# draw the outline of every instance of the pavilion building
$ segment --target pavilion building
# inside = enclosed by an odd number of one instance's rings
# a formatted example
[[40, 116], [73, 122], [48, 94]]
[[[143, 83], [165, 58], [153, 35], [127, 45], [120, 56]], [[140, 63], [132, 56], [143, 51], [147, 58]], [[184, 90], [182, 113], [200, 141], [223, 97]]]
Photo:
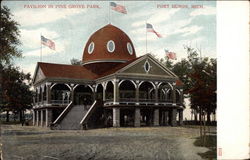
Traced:
[[33, 83], [36, 93], [34, 98], [33, 113], [33, 124], [39, 126], [44, 126], [56, 129], [76, 129], [102, 127], [107, 127], [111, 126], [115, 127], [130, 126], [140, 127], [141, 126], [171, 126], [182, 125], [183, 121], [183, 85], [176, 75], [158, 61], [151, 54], [146, 54], [140, 57], [136, 57], [134, 46], [129, 37], [120, 29], [110, 24], [100, 29], [90, 36], [85, 46], [82, 59], [82, 65], [71, 65], [47, 63], [38, 62], [35, 71], [33, 79]]

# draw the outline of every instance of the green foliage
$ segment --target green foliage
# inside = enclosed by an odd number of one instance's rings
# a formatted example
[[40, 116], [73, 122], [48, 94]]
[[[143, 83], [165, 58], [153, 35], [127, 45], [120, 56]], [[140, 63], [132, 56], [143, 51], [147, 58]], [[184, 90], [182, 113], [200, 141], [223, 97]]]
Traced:
[[199, 55], [197, 50], [191, 47], [185, 46], [187, 54], [187, 58], [180, 61], [174, 64], [168, 59], [165, 62], [166, 66], [172, 70], [179, 78], [184, 84], [184, 95], [186, 98], [190, 98], [191, 104], [191, 108], [196, 110], [198, 112], [200, 108], [206, 113], [208, 114], [208, 119], [211, 113], [215, 113], [216, 107], [216, 94], [217, 86], [216, 88], [217, 63], [216, 59], [206, 57], [202, 58], [197, 55]]
[[18, 67], [14, 67], [11, 62], [12, 62], [13, 58], [20, 57], [22, 56], [22, 54], [18, 47], [21, 43], [19, 39], [20, 33], [19, 28], [18, 30], [19, 24], [12, 19], [12, 15], [7, 7], [1, 5], [1, 9], [0, 12], [1, 16], [0, 31], [0, 71], [0, 106], [1, 111], [5, 110], [7, 111], [20, 112], [26, 109], [31, 108], [32, 98], [32, 94], [33, 94], [30, 90], [31, 85], [31, 81], [30, 74], [26, 74], [20, 71]]
[[11, 111], [17, 110], [19, 111], [31, 108], [32, 98], [33, 93], [30, 89], [31, 85], [31, 78], [29, 73], [27, 74], [20, 72], [18, 67], [13, 67], [12, 65], [8, 65], [4, 67], [1, 64], [0, 69], [2, 72], [1, 76], [2, 84], [2, 92], [3, 90], [1, 109], [6, 110], [13, 110]]
[[82, 61], [74, 58], [73, 57], [70, 61], [72, 65], [81, 65], [82, 63]]
[[2, 65], [10, 63], [11, 59], [12, 59], [15, 57], [21, 57], [21, 52], [18, 48], [17, 46], [21, 44], [20, 40], [18, 39], [20, 35], [20, 33], [19, 28], [18, 30], [19, 24], [15, 21], [11, 19], [12, 15], [7, 7], [1, 5], [1, 8], [0, 12], [1, 16], [0, 31], [0, 62]]

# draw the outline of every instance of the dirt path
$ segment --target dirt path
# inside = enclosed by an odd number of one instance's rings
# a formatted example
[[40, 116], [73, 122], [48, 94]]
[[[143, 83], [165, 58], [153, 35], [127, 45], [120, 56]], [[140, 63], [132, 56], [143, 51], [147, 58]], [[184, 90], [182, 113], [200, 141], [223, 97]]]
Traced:
[[22, 159], [33, 160], [50, 160], [54, 159], [67, 160], [86, 160], [94, 159], [101, 160], [128, 160], [132, 159], [139, 160], [174, 160], [172, 159], [181, 160], [197, 160], [201, 159], [197, 152], [207, 152], [208, 148], [196, 147], [192, 144], [199, 135], [199, 130], [194, 128], [174, 127], [135, 128], [117, 128], [99, 129], [83, 131], [71, 131], [49, 130], [44, 128], [32, 127], [24, 127], [11, 125], [13, 126], [1, 126], [1, 137], [3, 145], [3, 156], [4, 160]]

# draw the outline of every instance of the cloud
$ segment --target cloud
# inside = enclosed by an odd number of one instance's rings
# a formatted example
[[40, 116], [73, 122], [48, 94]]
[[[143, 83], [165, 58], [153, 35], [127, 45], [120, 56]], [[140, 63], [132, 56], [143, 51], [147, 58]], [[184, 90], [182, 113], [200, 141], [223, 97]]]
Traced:
[[144, 15], [145, 19], [140, 21], [137, 21], [131, 24], [131, 26], [135, 28], [140, 27], [144, 25], [145, 25], [146, 21], [148, 22], [146, 23], [151, 23], [156, 29], [159, 24], [160, 27], [160, 23], [165, 22], [171, 18], [178, 10], [179, 12], [179, 9], [173, 9], [169, 10], [158, 10], [152, 13], [152, 11], [150, 16], [148, 13], [151, 13], [147, 11], [143, 12], [140, 12], [140, 14]]
[[66, 9], [24, 9], [19, 11], [14, 14], [16, 20], [23, 26], [32, 26], [39, 25], [56, 21], [57, 20], [65, 18], [69, 18], [69, 16], [85, 12], [87, 11], [83, 9], [72, 9], [68, 8]]
[[203, 27], [195, 25], [193, 26], [181, 28], [177, 30], [177, 33], [182, 33], [181, 37], [182, 36], [185, 36], [183, 37], [194, 34], [201, 30]]
[[[165, 23], [158, 24], [158, 26], [157, 23], [152, 23], [155, 30], [163, 36], [163, 38], [165, 38], [175, 34], [184, 34], [180, 36], [186, 36], [197, 33], [197, 32], [201, 30], [202, 28], [203, 27], [194, 25], [196, 26], [184, 27], [190, 24], [193, 19], [193, 17], [190, 18], [173, 21], [172, 20], [170, 25], [168, 21], [165, 21]], [[134, 25], [135, 27], [136, 25], [139, 27], [136, 27], [132, 30], [130, 31], [134, 38], [134, 39], [139, 40], [145, 40], [145, 36], [141, 36], [144, 35], [145, 35], [145, 27], [140, 27], [139, 24], [145, 24], [145, 21], [141, 21], [139, 22], [135, 22]], [[156, 34], [151, 33], [148, 33], [148, 41], [152, 41], [160, 39], [154, 35]], [[153, 25], [155, 24], [157, 25]]]
[[[56, 54], [60, 54], [64, 53], [65, 49], [69, 44], [70, 43], [66, 40], [59, 40], [57, 41], [53, 41], [55, 42], [55, 46], [56, 50], [53, 50], [49, 48], [46, 46], [42, 46], [42, 57], [46, 56], [50, 56]], [[40, 56], [41, 50], [40, 48], [36, 49], [35, 49], [25, 53], [23, 53], [24, 58], [25, 57], [32, 57], [30, 56], [36, 57]]]
[[131, 24], [131, 26], [135, 27], [139, 27], [144, 25], [145, 27], [146, 21], [137, 21]]
[[40, 35], [41, 37], [41, 34], [47, 38], [48, 38], [52, 40], [56, 39], [59, 36], [57, 32], [52, 31], [45, 28], [40, 28], [38, 29], [29, 30], [25, 29], [20, 29], [21, 33], [21, 41], [24, 47], [26, 47], [30, 49], [39, 48], [40, 46], [41, 40]]
[[190, 13], [190, 16], [194, 16], [205, 15], [212, 15], [216, 14], [216, 8], [215, 7], [205, 6], [204, 8], [196, 9]]
[[169, 20], [174, 14], [180, 10], [181, 9], [172, 9], [168, 10], [158, 10], [150, 16], [148, 20], [146, 21], [153, 24], [154, 25], [159, 25], [159, 23]]

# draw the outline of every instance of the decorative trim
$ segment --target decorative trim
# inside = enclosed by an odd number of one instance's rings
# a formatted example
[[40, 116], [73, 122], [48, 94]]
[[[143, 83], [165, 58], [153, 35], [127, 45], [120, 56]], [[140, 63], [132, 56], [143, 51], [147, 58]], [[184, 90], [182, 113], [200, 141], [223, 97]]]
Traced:
[[124, 79], [125, 80], [121, 80], [118, 84], [118, 89], [122, 83], [122, 82], [126, 81], [130, 81], [134, 86], [136, 88], [137, 88], [137, 84], [132, 80]]
[[86, 85], [93, 91], [91, 92], [94, 92], [94, 88], [90, 85]]
[[120, 63], [124, 63], [128, 61], [126, 60], [94, 60], [92, 61], [88, 61], [83, 63], [83, 65], [94, 63], [107, 62], [111, 62]]
[[47, 82], [45, 83], [47, 87], [48, 86], [52, 84], [51, 82]]
[[114, 83], [119, 82], [119, 79], [116, 79], [116, 78], [111, 81]]
[[73, 88], [73, 90], [74, 92], [75, 88], [79, 86], [79, 84], [76, 84]]
[[150, 93], [155, 89], [153, 88], [151, 89], [150, 89], [149, 93]]
[[54, 83], [50, 88], [51, 91], [52, 89], [55, 85], [60, 84], [66, 85], [69, 89], [71, 92], [72, 88], [71, 89], [70, 85], [63, 83]]
[[177, 88], [176, 90], [179, 94], [180, 96], [181, 94], [181, 93]]
[[154, 89], [156, 89], [156, 88], [155, 84], [151, 81], [141, 81], [138, 86], [138, 89], [140, 87], [142, 83], [147, 82], [151, 83], [152, 84]]
[[168, 82], [168, 83], [172, 90], [173, 90], [173, 85], [170, 85], [172, 84]]
[[97, 92], [98, 86], [102, 86], [102, 87], [104, 91], [104, 88], [102, 84], [103, 83], [99, 83], [95, 85], [95, 92]]

